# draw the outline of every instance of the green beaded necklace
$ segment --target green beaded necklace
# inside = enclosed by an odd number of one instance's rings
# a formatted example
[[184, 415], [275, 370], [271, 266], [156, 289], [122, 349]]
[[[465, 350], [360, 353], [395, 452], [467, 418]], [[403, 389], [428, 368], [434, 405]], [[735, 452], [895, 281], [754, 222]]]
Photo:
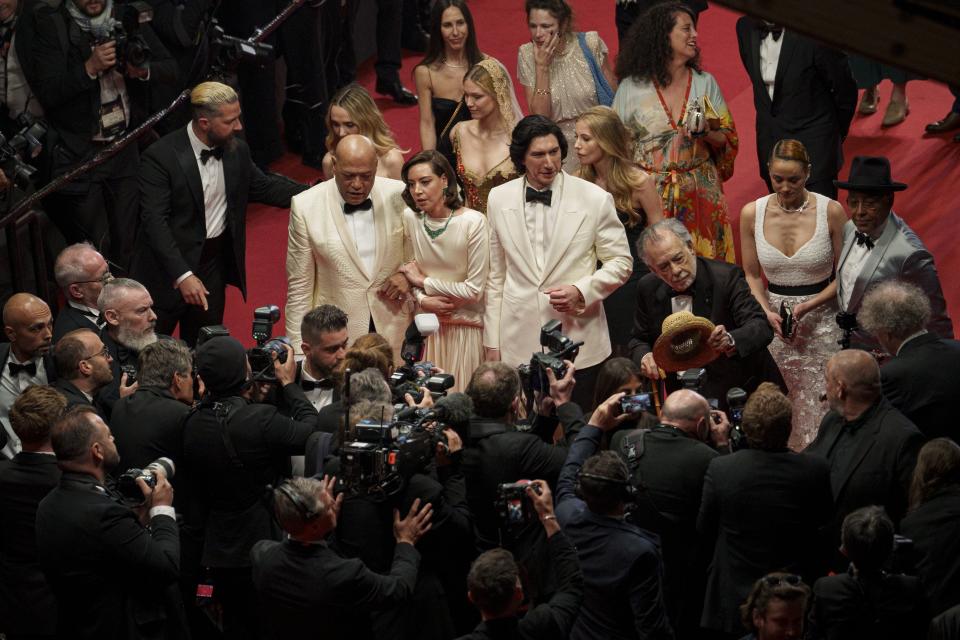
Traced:
[[432, 230], [427, 224], [427, 219], [429, 216], [425, 213], [421, 213], [422, 224], [425, 232], [432, 240], [436, 239], [446, 231], [455, 212], [452, 208], [450, 213], [446, 220], [445, 224], [440, 228], [436, 230]]

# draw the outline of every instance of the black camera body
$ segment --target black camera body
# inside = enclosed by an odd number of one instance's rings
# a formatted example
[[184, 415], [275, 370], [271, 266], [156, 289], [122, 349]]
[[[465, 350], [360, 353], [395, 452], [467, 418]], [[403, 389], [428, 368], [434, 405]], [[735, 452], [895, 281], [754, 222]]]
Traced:
[[678, 377], [681, 384], [682, 388], [690, 390], [702, 394], [707, 381], [707, 373], [705, 368], [696, 368], [694, 369], [688, 369], [682, 372]]
[[447, 442], [441, 431], [432, 432], [414, 423], [395, 421], [385, 423], [364, 419], [355, 426], [353, 440], [345, 443], [340, 449], [340, 477], [348, 494], [378, 497], [387, 497], [395, 494], [402, 488], [404, 480], [426, 468], [435, 457], [437, 442]]
[[747, 440], [742, 428], [743, 412], [748, 396], [746, 392], [742, 388], [734, 387], [729, 389], [726, 395], [726, 399], [731, 427], [729, 436], [731, 449], [735, 451], [740, 449], [747, 448]]
[[497, 513], [504, 528], [509, 531], [515, 530], [523, 527], [537, 518], [533, 505], [527, 492], [527, 488], [532, 486], [536, 493], [541, 494], [540, 486], [534, 485], [527, 480], [520, 480], [513, 483], [502, 483], [498, 485], [495, 506]]
[[168, 480], [173, 478], [175, 474], [175, 464], [170, 458], [161, 457], [142, 469], [134, 468], [128, 469], [117, 478], [117, 490], [121, 495], [125, 504], [132, 506], [138, 506], [144, 503], [144, 496], [137, 483], [137, 479], [143, 479], [150, 488], [156, 488], [157, 476], [161, 472], [165, 474]]
[[285, 363], [287, 359], [287, 352], [284, 346], [292, 346], [288, 337], [282, 336], [271, 339], [273, 327], [280, 319], [280, 311], [278, 305], [267, 305], [255, 309], [252, 331], [252, 335], [258, 346], [249, 349], [247, 353], [254, 379], [260, 382], [276, 382], [273, 362], [275, 353], [280, 363]]
[[35, 119], [26, 110], [14, 119], [9, 116], [6, 105], [1, 105], [0, 110], [0, 119], [4, 124], [0, 133], [0, 168], [12, 183], [21, 190], [28, 190], [38, 169], [32, 163], [37, 161], [42, 152], [48, 129], [44, 121]]
[[579, 351], [584, 342], [575, 342], [563, 334], [560, 320], [552, 320], [541, 327], [540, 338], [540, 346], [548, 351], [533, 353], [529, 364], [521, 365], [518, 370], [523, 387], [529, 398], [532, 398], [534, 392], [546, 392], [549, 388], [549, 379], [546, 373], [550, 369], [558, 380], [566, 375], [567, 369], [564, 360], [574, 361]]
[[142, 25], [152, 21], [154, 16], [153, 9], [149, 3], [141, 0], [134, 0], [126, 2], [117, 2], [114, 7], [114, 20], [110, 32], [97, 39], [96, 44], [111, 41], [115, 42], [117, 66], [122, 70], [127, 63], [134, 67], [142, 69], [146, 68], [152, 56], [149, 45], [140, 31]]
[[842, 349], [850, 349], [852, 334], [858, 330], [859, 326], [856, 314], [841, 311], [836, 314], [835, 319], [836, 323], [843, 333], [842, 337], [837, 341]]

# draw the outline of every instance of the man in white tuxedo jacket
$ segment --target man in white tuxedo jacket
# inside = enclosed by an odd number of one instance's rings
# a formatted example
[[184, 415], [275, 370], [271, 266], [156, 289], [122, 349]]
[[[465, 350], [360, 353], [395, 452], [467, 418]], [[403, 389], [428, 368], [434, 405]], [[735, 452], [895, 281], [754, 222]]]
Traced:
[[626, 236], [610, 195], [598, 186], [560, 171], [568, 143], [557, 125], [543, 116], [529, 116], [519, 121], [512, 134], [510, 153], [514, 163], [524, 176], [493, 189], [490, 193], [487, 212], [490, 231], [490, 260], [484, 322], [484, 343], [487, 360], [501, 360], [512, 366], [530, 361], [532, 352], [540, 350], [539, 337], [541, 326], [554, 319], [561, 320], [563, 334], [575, 341], [584, 341], [576, 360], [577, 382], [575, 400], [590, 402], [596, 369], [612, 352], [602, 301], [625, 282], [632, 272], [632, 261]]
[[406, 280], [397, 270], [412, 254], [404, 241], [402, 214], [405, 205], [401, 197], [404, 186], [400, 181], [376, 176], [377, 162], [376, 150], [369, 139], [358, 135], [344, 137], [334, 150], [334, 179], [319, 184], [293, 198], [291, 204], [286, 265], [288, 288], [285, 312], [286, 334], [291, 340], [296, 354], [302, 354], [300, 327], [304, 315], [319, 304], [333, 304], [348, 315], [348, 335], [351, 342], [372, 330], [385, 337], [394, 349], [396, 362], [410, 316]]

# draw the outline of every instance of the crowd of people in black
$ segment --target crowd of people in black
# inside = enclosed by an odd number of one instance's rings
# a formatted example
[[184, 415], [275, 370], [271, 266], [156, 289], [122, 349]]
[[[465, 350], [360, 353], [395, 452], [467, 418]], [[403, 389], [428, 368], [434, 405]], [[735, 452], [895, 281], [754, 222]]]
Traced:
[[[3, 304], [0, 385], [0, 637], [19, 638], [538, 638], [819, 639], [960, 637], [960, 452], [953, 407], [960, 394], [960, 353], [932, 255], [892, 206], [903, 190], [887, 157], [858, 156], [841, 180], [842, 146], [855, 111], [865, 115], [878, 96], [871, 84], [857, 108], [857, 66], [843, 54], [783, 27], [745, 17], [736, 26], [743, 64], [753, 83], [760, 173], [771, 192], [742, 208], [738, 256], [721, 184], [731, 176], [738, 146], [737, 129], [716, 80], [701, 68], [696, 24], [706, 2], [617, 2], [621, 51], [614, 65], [597, 32], [579, 32], [565, 0], [526, 0], [530, 42], [519, 46], [516, 73], [531, 114], [523, 116], [506, 66], [483, 53], [465, 0], [378, 2], [377, 92], [419, 109], [421, 150], [406, 160], [370, 94], [352, 80], [353, 3], [306, 3], [253, 62], [241, 58], [235, 83], [208, 80], [186, 87], [206, 47], [209, 56], [274, 17], [285, 3], [94, 0], [0, 0], [6, 114], [20, 127], [25, 113], [48, 124], [41, 179], [71, 172], [188, 87], [190, 107], [163, 120], [149, 144], [130, 145], [47, 197], [43, 207], [67, 242], [52, 264], [62, 308], [23, 291]], [[279, 308], [257, 308], [252, 350], [222, 327], [228, 284], [246, 294], [247, 202], [289, 208], [285, 338], [271, 339]], [[288, 83], [283, 111], [288, 146], [330, 178], [311, 187], [263, 170], [280, 150], [273, 62], [285, 57]], [[400, 42], [426, 54], [415, 70], [416, 96], [399, 81]], [[891, 100], [884, 122], [906, 118], [905, 81]], [[960, 119], [948, 116], [931, 131], [946, 131]]]

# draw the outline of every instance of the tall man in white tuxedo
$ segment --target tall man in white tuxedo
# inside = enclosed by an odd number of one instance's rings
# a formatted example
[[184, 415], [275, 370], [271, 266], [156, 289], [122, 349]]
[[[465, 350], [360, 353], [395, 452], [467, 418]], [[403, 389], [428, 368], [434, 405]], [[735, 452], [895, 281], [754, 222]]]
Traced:
[[304, 315], [321, 304], [333, 304], [348, 315], [348, 335], [350, 342], [369, 332], [379, 333], [391, 343], [397, 360], [405, 331], [410, 321], [410, 306], [407, 301], [408, 286], [405, 277], [397, 271], [413, 252], [404, 241], [402, 214], [405, 205], [401, 196], [404, 186], [400, 181], [376, 176], [377, 154], [372, 142], [364, 136], [353, 135], [343, 138], [334, 150], [334, 180], [328, 180], [294, 197], [291, 203], [286, 264], [288, 288], [285, 312], [286, 332], [297, 354], [302, 354], [300, 328]]
[[484, 343], [487, 360], [502, 360], [513, 367], [529, 361], [533, 352], [539, 350], [540, 327], [553, 319], [561, 321], [563, 333], [575, 341], [584, 341], [576, 361], [577, 373], [576, 402], [590, 403], [597, 368], [612, 352], [602, 301], [625, 282], [632, 272], [632, 260], [623, 226], [619, 220], [611, 196], [601, 188], [560, 170], [567, 151], [567, 142], [557, 124], [542, 116], [524, 117], [513, 130], [510, 151], [511, 158], [523, 176], [491, 190], [487, 207], [491, 251], [484, 322]]

